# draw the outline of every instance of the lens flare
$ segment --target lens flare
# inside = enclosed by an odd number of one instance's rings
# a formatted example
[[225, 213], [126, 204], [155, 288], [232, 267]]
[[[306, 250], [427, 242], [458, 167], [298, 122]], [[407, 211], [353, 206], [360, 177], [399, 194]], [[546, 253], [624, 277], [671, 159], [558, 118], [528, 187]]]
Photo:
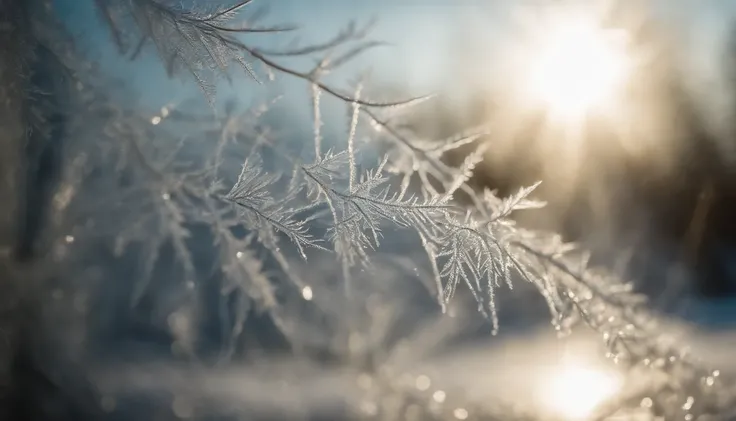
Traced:
[[595, 409], [607, 399], [613, 397], [621, 387], [621, 378], [606, 371], [589, 366], [568, 362], [553, 370], [541, 384], [539, 390], [539, 397], [541, 402], [547, 410], [571, 420], [581, 420], [590, 417]]

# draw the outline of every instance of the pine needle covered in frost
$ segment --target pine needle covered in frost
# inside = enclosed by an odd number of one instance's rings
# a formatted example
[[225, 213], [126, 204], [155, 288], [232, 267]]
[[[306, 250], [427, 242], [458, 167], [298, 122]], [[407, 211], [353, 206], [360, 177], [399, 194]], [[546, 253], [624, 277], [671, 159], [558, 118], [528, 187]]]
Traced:
[[261, 172], [260, 163], [246, 161], [236, 183], [225, 198], [241, 209], [249, 227], [258, 231], [261, 241], [275, 245], [275, 232], [277, 231], [289, 237], [297, 248], [301, 256], [306, 258], [304, 247], [311, 247], [322, 248], [318, 243], [308, 232], [308, 227], [305, 222], [294, 219], [293, 211], [283, 203], [275, 200], [269, 193], [269, 187], [279, 179], [279, 175], [265, 175]]

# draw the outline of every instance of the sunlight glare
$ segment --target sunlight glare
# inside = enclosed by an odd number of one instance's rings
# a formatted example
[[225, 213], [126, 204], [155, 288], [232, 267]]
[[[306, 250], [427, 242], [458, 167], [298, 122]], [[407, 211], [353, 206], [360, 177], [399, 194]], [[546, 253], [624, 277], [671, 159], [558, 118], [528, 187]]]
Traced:
[[550, 374], [539, 391], [543, 405], [549, 410], [568, 419], [575, 420], [585, 419], [591, 416], [596, 407], [617, 393], [621, 386], [621, 379], [614, 374], [586, 366], [570, 362], [561, 366]]
[[567, 19], [546, 30], [535, 52], [530, 68], [531, 73], [529, 87], [534, 98], [543, 102], [551, 111], [564, 117], [579, 117], [591, 109], [602, 105], [612, 98], [621, 87], [626, 76], [627, 64], [627, 57], [617, 40], [607, 36], [606, 32], [598, 28], [594, 24], [583, 19]]

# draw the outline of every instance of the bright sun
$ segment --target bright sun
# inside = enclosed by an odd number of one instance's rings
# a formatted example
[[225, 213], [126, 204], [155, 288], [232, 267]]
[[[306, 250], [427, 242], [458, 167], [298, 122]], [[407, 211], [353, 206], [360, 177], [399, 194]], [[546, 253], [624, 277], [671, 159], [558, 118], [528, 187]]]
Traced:
[[578, 118], [592, 109], [607, 106], [620, 90], [627, 76], [628, 62], [621, 40], [581, 18], [577, 19], [568, 18], [556, 23], [544, 31], [532, 52], [532, 60], [528, 63], [530, 72], [527, 87], [532, 98], [543, 103], [553, 113], [564, 118]]

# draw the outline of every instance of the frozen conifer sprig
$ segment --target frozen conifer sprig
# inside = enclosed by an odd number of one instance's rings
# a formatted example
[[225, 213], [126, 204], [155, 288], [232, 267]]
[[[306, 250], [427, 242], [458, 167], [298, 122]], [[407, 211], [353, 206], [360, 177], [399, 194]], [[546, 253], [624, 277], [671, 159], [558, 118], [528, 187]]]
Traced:
[[[224, 273], [223, 306], [235, 316], [222, 318], [230, 331], [225, 355], [231, 355], [250, 305], [265, 309], [277, 320], [284, 302], [276, 291], [282, 277], [313, 298], [311, 289], [291, 267], [294, 263], [282, 246], [292, 244], [301, 257], [331, 247], [342, 265], [344, 281], [349, 284], [353, 267], [360, 264], [370, 270], [371, 259], [383, 236], [396, 229], [416, 232], [417, 248], [421, 243], [427, 258], [414, 261], [433, 276], [437, 300], [444, 309], [459, 289], [467, 288], [477, 303], [479, 311], [492, 322], [494, 332], [498, 330], [497, 287], [511, 288], [518, 281], [531, 283], [546, 300], [555, 327], [564, 333], [581, 322], [601, 333], [610, 352], [621, 363], [632, 367], [645, 366], [668, 372], [679, 389], [671, 393], [685, 402], [713, 373], [682, 357], [676, 346], [663, 346], [639, 297], [618, 276], [588, 266], [588, 255], [554, 235], [524, 230], [513, 223], [513, 212], [541, 207], [542, 203], [532, 199], [535, 184], [506, 199], [487, 191], [478, 193], [467, 182], [492, 143], [479, 141], [485, 132], [481, 129], [439, 142], [428, 141], [401, 130], [376, 107], [395, 108], [415, 101], [382, 102], [363, 99], [363, 95], [343, 93], [323, 83], [322, 76], [373, 45], [368, 40], [341, 54], [333, 52], [347, 40], [361, 40], [363, 31], [352, 29], [321, 45], [281, 51], [263, 51], [245, 41], [257, 27], [231, 24], [237, 12], [251, 2], [243, 1], [230, 8], [193, 11], [169, 6], [154, 0], [97, 0], [118, 38], [129, 32], [120, 29], [120, 13], [133, 19], [141, 35], [133, 57], [151, 40], [172, 70], [183, 68], [191, 73], [211, 100], [213, 82], [207, 76], [228, 77], [227, 65], [234, 60], [253, 72], [241, 59], [248, 58], [267, 69], [300, 78], [311, 86], [315, 136], [314, 160], [290, 159], [294, 171], [287, 188], [280, 177], [268, 172], [257, 155], [264, 146], [281, 155], [277, 140], [262, 141], [262, 134], [236, 127], [230, 134], [214, 120], [214, 130], [201, 137], [214, 138], [246, 158], [242, 169], [218, 165], [228, 153], [220, 148], [197, 162], [204, 167], [216, 162], [215, 169], [182, 164], [182, 155], [172, 129], [157, 118], [154, 131], [149, 118], [120, 119], [113, 124], [126, 130], [110, 134], [112, 139], [122, 141], [123, 169], [135, 173], [134, 186], [119, 197], [140, 206], [125, 221], [130, 223], [117, 240], [146, 244], [143, 279], [149, 279], [164, 244], [174, 245], [177, 262], [185, 268], [186, 278], [198, 277], [190, 242], [190, 224], [205, 223], [219, 253], [215, 265]], [[346, 102], [352, 112], [344, 152], [322, 151], [320, 99], [326, 95]], [[386, 137], [394, 147], [375, 168], [362, 168], [355, 135], [364, 119], [378, 130], [371, 138]], [[279, 63], [292, 55], [325, 54], [311, 71], [298, 71]], [[444, 159], [447, 152], [474, 145], [474, 150], [455, 168]], [[262, 271], [264, 258], [258, 250], [273, 258], [278, 270]], [[220, 172], [233, 179], [241, 170], [231, 189], [221, 189]], [[649, 390], [639, 398], [670, 393]], [[464, 195], [471, 204], [461, 206], [455, 199]], [[315, 234], [328, 225], [326, 237]], [[202, 154], [201, 144], [189, 153]], [[150, 28], [147, 20], [164, 23]], [[266, 32], [286, 28], [262, 28]]]
[[[495, 320], [494, 289], [501, 285], [511, 286], [514, 274], [533, 283], [545, 297], [556, 320], [568, 320], [568, 314], [582, 314], [583, 304], [571, 302], [571, 296], [584, 297], [592, 291], [607, 306], [626, 308], [629, 303], [613, 300], [617, 295], [587, 276], [573, 276], [559, 264], [566, 250], [544, 251], [547, 246], [535, 234], [524, 233], [513, 226], [508, 219], [514, 210], [538, 207], [539, 203], [525, 199], [531, 188], [508, 200], [500, 200], [490, 193], [478, 195], [466, 183], [483, 154], [482, 144], [459, 168], [451, 168], [442, 159], [445, 153], [476, 141], [485, 131], [470, 133], [435, 144], [410, 138], [371, 107], [395, 107], [416, 101], [376, 102], [341, 93], [321, 82], [321, 77], [371, 44], [363, 44], [335, 58], [329, 53], [345, 41], [362, 39], [366, 32], [353, 27], [323, 45], [282, 52], [260, 50], [233, 36], [259, 31], [253, 26], [231, 24], [237, 13], [251, 2], [243, 1], [230, 8], [216, 8], [209, 10], [184, 10], [153, 0], [127, 2], [97, 0], [117, 39], [127, 32], [121, 25], [126, 17], [132, 18], [141, 35], [139, 47], [152, 40], [168, 64], [178, 63], [188, 69], [207, 93], [201, 72], [208, 71], [227, 77], [227, 62], [248, 56], [270, 69], [303, 79], [313, 86], [314, 102], [316, 163], [310, 166], [302, 166], [291, 186], [304, 187], [313, 202], [298, 206], [292, 212], [287, 204], [297, 189], [292, 189], [283, 202], [255, 194], [271, 176], [245, 169], [228, 198], [241, 209], [246, 225], [259, 228], [268, 249], [277, 250], [277, 232], [291, 239], [303, 255], [305, 247], [319, 244], [309, 234], [309, 221], [295, 220], [296, 212], [326, 204], [332, 217], [331, 241], [340, 258], [349, 266], [369, 259], [370, 251], [379, 246], [382, 229], [391, 224], [416, 231], [427, 253], [435, 277], [438, 299], [444, 307], [461, 283], [468, 286], [483, 313]], [[360, 180], [356, 179], [354, 150], [320, 156], [321, 120], [319, 98], [323, 92], [353, 105], [353, 116], [361, 115], [396, 144], [391, 160], [376, 171], [363, 171]], [[325, 53], [313, 70], [300, 72], [278, 63], [272, 57]], [[455, 192], [469, 195], [474, 205], [473, 211], [459, 215], [448, 207]], [[382, 170], [390, 164], [392, 170], [403, 175], [399, 189], [390, 190], [392, 183]], [[414, 174], [421, 182], [418, 196], [409, 194], [409, 182]], [[340, 180], [336, 168], [347, 163], [349, 178]], [[165, 22], [155, 28], [147, 25], [148, 20]], [[349, 139], [353, 139], [356, 121], [353, 117]], [[281, 254], [279, 261], [286, 265], [286, 258]], [[269, 31], [286, 28], [265, 28]]]

